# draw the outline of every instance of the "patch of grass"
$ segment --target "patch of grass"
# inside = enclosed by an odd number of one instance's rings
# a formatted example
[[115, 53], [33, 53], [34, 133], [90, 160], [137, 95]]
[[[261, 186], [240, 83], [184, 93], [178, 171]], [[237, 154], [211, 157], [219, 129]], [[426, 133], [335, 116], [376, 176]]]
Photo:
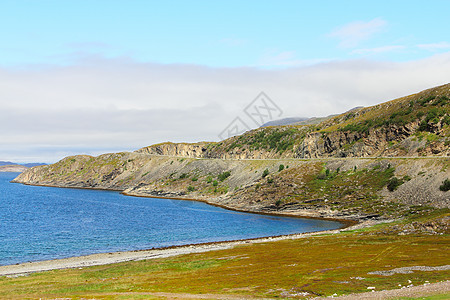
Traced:
[[12, 278], [0, 277], [0, 297], [9, 299], [38, 298], [84, 298], [115, 299], [121, 297], [129, 299], [151, 298], [159, 292], [174, 293], [202, 294], [206, 293], [228, 295], [237, 297], [246, 296], [288, 298], [295, 293], [308, 292], [312, 295], [327, 296], [335, 293], [339, 295], [357, 292], [366, 292], [368, 286], [374, 286], [378, 290], [398, 288], [398, 284], [407, 285], [410, 279], [414, 285], [424, 284], [426, 280], [432, 283], [448, 279], [448, 271], [421, 272], [417, 270], [410, 274], [397, 274], [390, 276], [371, 275], [370, 272], [390, 270], [401, 267], [418, 266], [443, 266], [448, 259], [450, 240], [447, 236], [360, 235], [361, 233], [344, 234], [246, 245], [223, 250], [186, 255], [170, 258], [139, 261], [77, 269], [59, 270], [34, 274], [24, 277]]

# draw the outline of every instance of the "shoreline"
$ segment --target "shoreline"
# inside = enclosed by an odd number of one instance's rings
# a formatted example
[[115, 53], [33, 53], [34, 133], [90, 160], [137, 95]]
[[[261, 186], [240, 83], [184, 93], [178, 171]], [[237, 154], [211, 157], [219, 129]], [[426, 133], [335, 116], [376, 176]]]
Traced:
[[371, 221], [366, 221], [347, 227], [338, 229], [276, 236], [228, 241], [213, 242], [175, 246], [142, 250], [125, 251], [101, 253], [57, 259], [22, 263], [11, 265], [0, 266], [0, 276], [14, 277], [23, 276], [33, 273], [64, 269], [82, 268], [93, 266], [114, 264], [132, 261], [137, 261], [151, 259], [164, 258], [181, 255], [228, 249], [238, 246], [259, 243], [278, 241], [289, 239], [297, 239], [328, 234], [339, 234], [343, 229], [352, 230], [372, 226], [381, 222]]
[[221, 208], [232, 211], [246, 213], [264, 215], [272, 216], [289, 217], [296, 218], [315, 219], [320, 220], [335, 221], [343, 224], [343, 226], [338, 229], [342, 229], [359, 224], [366, 220], [337, 218], [331, 217], [324, 217], [308, 215], [288, 213], [285, 212], [283, 213], [264, 211], [247, 210], [239, 208], [236, 208], [208, 201], [208, 200], [192, 198], [172, 197], [168, 197], [149, 195], [143, 195], [126, 193], [124, 189], [103, 188], [91, 187], [63, 186], [54, 185], [48, 184], [37, 184], [21, 182], [14, 179], [10, 181], [10, 183], [21, 184], [31, 186], [37, 186], [46, 187], [74, 189], [93, 190], [104, 191], [117, 192], [125, 196], [143, 198], [169, 199], [170, 200], [180, 200], [200, 202], [213, 206]]
[[361, 221], [349, 219], [342, 219], [322, 217], [306, 216], [295, 214], [244, 210], [213, 203], [206, 200], [185, 198], [138, 195], [124, 193], [124, 190], [117, 190], [104, 188], [86, 187], [75, 187], [25, 183], [12, 180], [11, 183], [15, 183], [33, 186], [41, 186], [59, 188], [68, 188], [97, 190], [119, 192], [125, 196], [145, 198], [156, 198], [191, 201], [201, 202], [232, 211], [247, 213], [285, 217], [313, 219], [335, 221], [343, 224], [340, 228], [332, 230], [326, 230], [310, 232], [245, 239], [202, 243], [138, 250], [100, 253], [87, 255], [56, 259], [21, 263], [10, 265], [0, 266], [0, 276], [23, 276], [31, 273], [47, 271], [59, 269], [80, 268], [99, 265], [105, 265], [131, 261], [135, 261], [149, 259], [163, 258], [185, 254], [198, 253], [202, 252], [226, 249], [245, 244], [267, 242], [288, 239], [295, 239], [324, 234], [336, 234], [346, 229], [359, 228], [370, 226], [374, 224], [387, 221], [379, 221], [369, 220]]

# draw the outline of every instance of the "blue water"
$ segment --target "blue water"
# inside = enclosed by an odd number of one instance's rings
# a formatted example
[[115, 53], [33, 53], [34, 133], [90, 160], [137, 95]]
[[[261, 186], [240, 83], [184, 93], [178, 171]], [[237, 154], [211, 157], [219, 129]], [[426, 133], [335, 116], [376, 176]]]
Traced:
[[28, 186], [9, 182], [19, 173], [0, 173], [0, 266], [24, 262], [52, 259], [106, 252], [146, 249], [156, 247], [260, 237], [340, 228], [342, 224], [330, 221], [269, 216], [236, 212], [193, 201], [129, 197], [116, 192], [106, 191]]

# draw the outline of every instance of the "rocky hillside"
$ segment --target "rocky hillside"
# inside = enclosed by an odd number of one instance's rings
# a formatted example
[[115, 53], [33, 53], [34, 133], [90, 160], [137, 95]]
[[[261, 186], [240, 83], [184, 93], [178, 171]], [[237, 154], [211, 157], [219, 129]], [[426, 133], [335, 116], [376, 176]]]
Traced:
[[450, 182], [450, 138], [450, 84], [371, 107], [356, 109], [324, 121], [317, 125], [265, 127], [216, 143], [201, 142], [193, 144], [173, 143], [164, 143], [143, 148], [131, 153], [118, 153], [106, 154], [95, 157], [84, 155], [68, 157], [52, 165], [33, 167], [20, 175], [13, 181], [26, 184], [118, 190], [130, 195], [149, 197], [164, 197], [200, 200], [234, 209], [259, 212], [292, 214], [306, 216], [339, 218], [343, 219], [394, 218], [439, 210], [448, 215]]
[[334, 117], [315, 125], [300, 125], [278, 126], [259, 128], [217, 143], [209, 143], [205, 142], [193, 144], [175, 143], [165, 143], [146, 147], [136, 151], [141, 153], [201, 158], [244, 159], [346, 157], [408, 157], [431, 156], [450, 156], [450, 83], [439, 87], [426, 90], [416, 94], [397, 99], [374, 106], [365, 108], [358, 108]]
[[241, 160], [199, 159], [149, 155], [140, 153], [115, 153], [93, 157], [84, 155], [68, 157], [53, 165], [35, 167], [19, 175], [14, 181], [20, 183], [40, 185], [118, 190], [130, 195], [204, 200], [209, 203], [239, 210], [260, 212], [285, 213], [307, 216], [340, 218], [349, 219], [398, 217], [409, 213], [411, 209], [444, 208], [450, 206], [448, 192], [439, 190], [445, 179], [449, 177], [450, 158], [382, 159], [345, 158], [341, 159], [306, 160], [292, 159], [270, 160]]

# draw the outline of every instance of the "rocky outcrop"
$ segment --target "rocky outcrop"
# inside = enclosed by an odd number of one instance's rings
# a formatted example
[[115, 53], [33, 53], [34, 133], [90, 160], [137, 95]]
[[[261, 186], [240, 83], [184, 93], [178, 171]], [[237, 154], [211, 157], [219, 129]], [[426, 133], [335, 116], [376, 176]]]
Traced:
[[137, 153], [141, 153], [154, 155], [171, 156], [175, 157], [179, 156], [182, 157], [199, 158], [203, 158], [207, 156], [207, 148], [211, 143], [202, 142], [200, 143], [172, 143], [168, 142], [166, 143], [162, 143], [146, 147], [140, 149], [135, 151]]

